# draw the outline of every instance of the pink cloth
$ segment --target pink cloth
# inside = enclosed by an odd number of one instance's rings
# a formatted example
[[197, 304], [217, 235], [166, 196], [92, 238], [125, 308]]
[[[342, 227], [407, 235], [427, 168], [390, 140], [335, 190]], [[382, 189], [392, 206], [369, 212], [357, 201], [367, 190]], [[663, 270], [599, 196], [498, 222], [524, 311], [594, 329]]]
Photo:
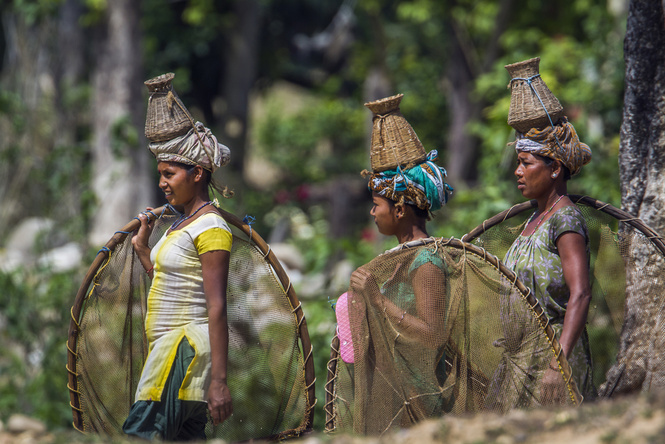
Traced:
[[340, 296], [335, 306], [335, 310], [337, 319], [337, 331], [340, 344], [340, 356], [345, 363], [354, 363], [354, 352], [349, 315], [348, 293], [345, 293]]

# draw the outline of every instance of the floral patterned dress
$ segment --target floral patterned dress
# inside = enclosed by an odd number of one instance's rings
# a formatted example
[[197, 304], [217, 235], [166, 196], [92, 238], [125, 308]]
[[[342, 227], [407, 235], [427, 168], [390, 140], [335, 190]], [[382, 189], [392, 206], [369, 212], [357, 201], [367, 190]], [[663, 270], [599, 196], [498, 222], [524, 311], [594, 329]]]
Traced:
[[[584, 217], [576, 206], [564, 206], [559, 209], [547, 220], [540, 225], [533, 234], [526, 236], [520, 235], [511, 246], [505, 257], [504, 262], [508, 267], [515, 271], [519, 279], [530, 289], [545, 311], [557, 335], [560, 336], [570, 294], [563, 275], [562, 263], [556, 244], [558, 238], [563, 234], [569, 232], [579, 233], [584, 237], [587, 248], [587, 257], [589, 257], [589, 235]], [[574, 379], [581, 394], [587, 399], [595, 398], [596, 392], [592, 377], [592, 363], [586, 327], [569, 357], [568, 362], [572, 370]]]

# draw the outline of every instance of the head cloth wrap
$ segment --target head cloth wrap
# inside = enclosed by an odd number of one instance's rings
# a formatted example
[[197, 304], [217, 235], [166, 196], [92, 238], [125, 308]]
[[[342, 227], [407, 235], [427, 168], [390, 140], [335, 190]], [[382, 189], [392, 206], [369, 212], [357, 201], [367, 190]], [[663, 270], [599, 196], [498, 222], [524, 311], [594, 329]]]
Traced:
[[151, 142], [148, 147], [158, 161], [183, 163], [190, 165], [198, 165], [207, 170], [213, 172], [222, 166], [226, 165], [230, 159], [230, 149], [224, 145], [219, 143], [211, 131], [200, 122], [196, 122], [194, 126], [187, 133], [183, 135], [164, 142]]
[[433, 162], [438, 158], [438, 153], [435, 149], [428, 153], [424, 162], [411, 168], [402, 170], [400, 166], [394, 169], [371, 173], [368, 186], [371, 191], [396, 202], [402, 202], [414, 205], [422, 210], [433, 211], [439, 209], [447, 202], [449, 193], [453, 191], [452, 187], [445, 182], [446, 170]]
[[541, 130], [533, 128], [524, 134], [518, 132], [515, 146], [516, 152], [527, 152], [558, 160], [570, 171], [571, 175], [577, 174], [583, 166], [590, 162], [592, 154], [591, 150], [588, 146], [580, 141], [572, 124], [570, 124], [564, 116], [557, 124], [548, 126]]

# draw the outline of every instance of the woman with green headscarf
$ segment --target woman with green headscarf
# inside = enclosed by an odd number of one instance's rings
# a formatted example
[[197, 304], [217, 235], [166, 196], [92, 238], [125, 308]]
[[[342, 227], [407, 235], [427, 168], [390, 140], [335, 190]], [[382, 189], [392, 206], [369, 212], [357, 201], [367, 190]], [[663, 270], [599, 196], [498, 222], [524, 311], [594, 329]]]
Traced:
[[[454, 399], [454, 393], [445, 389], [448, 372], [444, 365], [446, 341], [443, 337], [448, 291], [445, 265], [437, 253], [435, 244], [409, 246], [410, 242], [429, 238], [426, 225], [432, 211], [439, 209], [445, 204], [452, 189], [445, 181], [446, 170], [435, 164], [436, 150], [426, 154], [414, 131], [399, 112], [400, 95], [365, 104], [375, 113], [371, 153], [373, 173], [362, 172], [368, 175], [373, 204], [370, 213], [380, 233], [387, 236], [394, 236], [400, 245], [395, 249], [408, 248], [407, 258], [402, 251], [390, 250], [354, 271], [351, 277], [349, 290], [337, 302], [338, 327], [341, 347], [340, 354], [349, 370], [339, 392], [353, 413], [342, 418], [340, 426], [362, 434], [381, 434], [395, 427], [406, 427], [427, 418], [438, 416], [451, 409]], [[389, 162], [377, 162], [379, 150], [390, 154]], [[353, 393], [344, 392], [350, 386]]]

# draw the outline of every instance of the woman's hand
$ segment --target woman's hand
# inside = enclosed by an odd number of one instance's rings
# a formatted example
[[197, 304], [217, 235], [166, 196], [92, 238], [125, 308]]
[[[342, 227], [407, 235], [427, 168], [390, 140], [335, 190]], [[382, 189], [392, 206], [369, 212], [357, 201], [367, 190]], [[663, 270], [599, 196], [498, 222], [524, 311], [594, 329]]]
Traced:
[[374, 278], [371, 273], [362, 267], [360, 267], [353, 272], [350, 279], [351, 290], [359, 293], [363, 293], [367, 295], [371, 303], [378, 303], [382, 298], [381, 294], [375, 279]]
[[[154, 226], [154, 221], [149, 221], [149, 217], [144, 213], [141, 213], [137, 216], [140, 221], [140, 225], [138, 229], [133, 232], [132, 240], [132, 244], [135, 251], [139, 254], [143, 253], [150, 250], [148, 242]], [[151, 211], [154, 209], [150, 207], [147, 207], [146, 210]]]
[[[140, 225], [138, 229], [134, 231], [131, 239], [132, 245], [142, 265], [152, 279], [152, 275], [153, 265], [150, 260], [150, 254], [149, 239], [154, 226], [154, 221], [149, 221], [147, 214], [141, 213], [137, 216], [140, 222]], [[148, 206], [147, 211], [151, 211], [154, 209]]]
[[214, 379], [211, 382], [208, 392], [208, 408], [213, 421], [214, 425], [218, 425], [225, 421], [233, 412], [232, 399], [226, 380]]
[[545, 372], [541, 384], [541, 403], [545, 405], [560, 405], [564, 403], [567, 395], [567, 388], [565, 382], [561, 373], [558, 369], [554, 370], [551, 365]]

